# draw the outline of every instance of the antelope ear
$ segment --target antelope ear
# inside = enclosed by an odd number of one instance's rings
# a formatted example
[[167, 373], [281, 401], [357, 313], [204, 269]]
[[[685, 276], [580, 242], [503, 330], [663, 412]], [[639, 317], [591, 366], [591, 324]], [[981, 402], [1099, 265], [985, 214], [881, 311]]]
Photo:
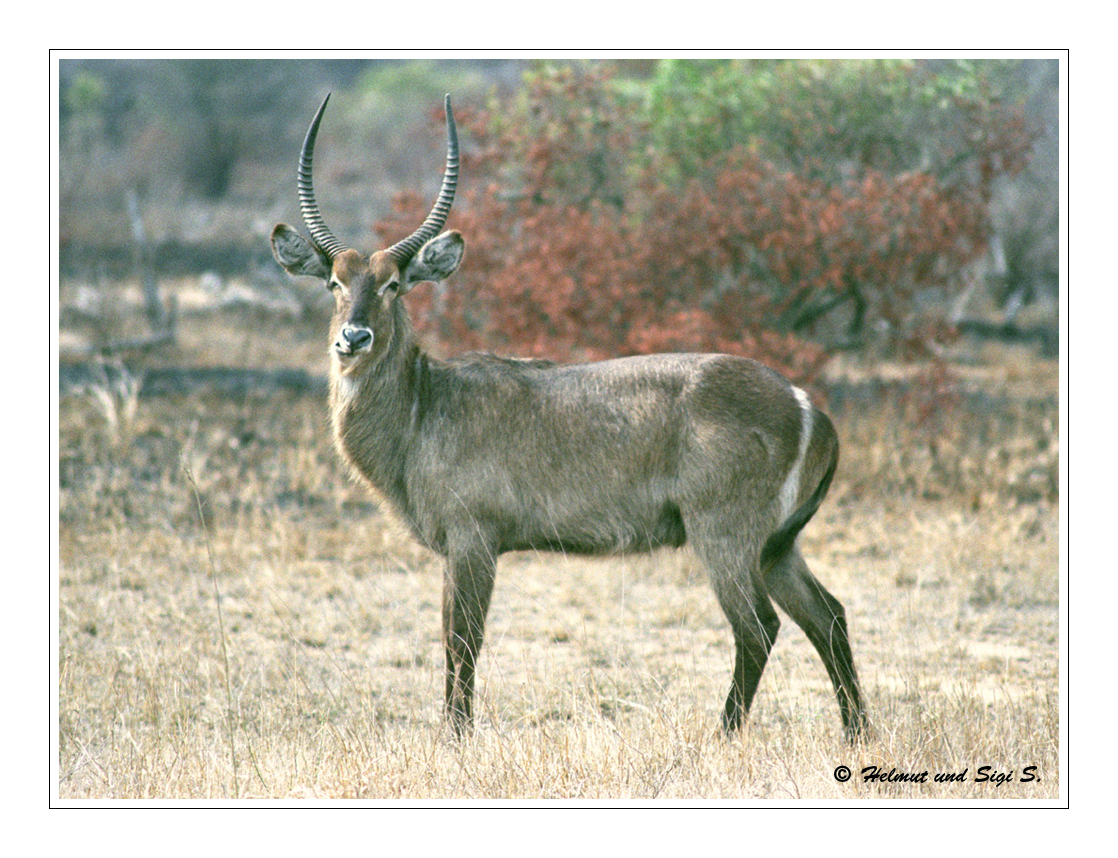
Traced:
[[274, 229], [271, 236], [271, 244], [274, 257], [281, 266], [292, 275], [302, 275], [318, 277], [324, 280], [329, 280], [332, 268], [331, 261], [319, 248], [299, 234], [295, 229], [285, 224], [278, 224]]
[[400, 294], [409, 290], [414, 284], [426, 281], [441, 282], [451, 275], [459, 266], [464, 256], [465, 242], [460, 232], [452, 230], [435, 237], [424, 244], [406, 266], [401, 276]]

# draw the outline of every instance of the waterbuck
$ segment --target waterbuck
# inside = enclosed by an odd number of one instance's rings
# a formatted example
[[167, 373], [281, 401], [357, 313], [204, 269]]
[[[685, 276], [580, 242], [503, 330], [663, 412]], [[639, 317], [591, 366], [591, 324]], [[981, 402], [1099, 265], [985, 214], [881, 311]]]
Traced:
[[419, 281], [445, 281], [462, 262], [465, 244], [458, 230], [439, 233], [450, 211], [458, 176], [458, 141], [449, 95], [446, 100], [448, 148], [442, 187], [430, 215], [413, 234], [370, 256], [344, 246], [326, 226], [314, 196], [312, 154], [328, 95], [309, 127], [300, 155], [297, 186], [309, 241], [284, 223], [270, 237], [275, 258], [291, 274], [322, 278], [336, 300], [330, 331], [330, 407], [335, 444], [344, 458], [421, 543], [445, 558], [442, 616], [446, 664], [445, 713], [455, 735], [470, 729], [475, 672], [499, 554], [516, 550], [544, 550], [595, 555], [641, 552], [689, 543], [704, 562], [736, 643], [733, 678], [720, 723], [727, 734], [738, 728], [748, 710], [780, 624], [772, 600], [801, 626], [818, 652], [834, 685], [846, 735], [854, 741], [866, 724], [842, 605], [813, 577], [796, 546], [796, 536], [820, 506], [835, 472], [839, 449], [832, 422], [796, 387], [756, 361], [720, 354], [664, 354], [569, 365], [475, 354], [442, 361], [423, 352], [401, 297]]

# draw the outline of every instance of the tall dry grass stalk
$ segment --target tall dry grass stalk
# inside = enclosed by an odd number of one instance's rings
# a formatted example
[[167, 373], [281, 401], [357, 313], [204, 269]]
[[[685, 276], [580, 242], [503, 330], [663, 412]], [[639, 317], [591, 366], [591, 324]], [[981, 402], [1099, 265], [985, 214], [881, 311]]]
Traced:
[[221, 593], [218, 585], [216, 566], [202, 502], [188, 457], [183, 456], [182, 469], [191, 490], [197, 508], [199, 524], [202, 530], [209, 570], [212, 584], [225, 690], [225, 705], [232, 785], [231, 797], [235, 799], [240, 796], [236, 740], [238, 719], [231, 685], [230, 668], [227, 647], [227, 640], [221, 602]]

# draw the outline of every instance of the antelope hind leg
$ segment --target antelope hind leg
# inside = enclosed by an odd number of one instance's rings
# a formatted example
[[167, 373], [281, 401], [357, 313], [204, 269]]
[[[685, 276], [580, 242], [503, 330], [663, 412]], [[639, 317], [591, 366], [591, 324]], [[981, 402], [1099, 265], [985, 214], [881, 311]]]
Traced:
[[766, 574], [766, 585], [769, 593], [779, 606], [802, 628], [820, 656], [834, 687], [845, 732], [849, 741], [854, 742], [868, 727], [849, 639], [844, 607], [811, 573], [798, 549], [794, 547], [774, 563]]

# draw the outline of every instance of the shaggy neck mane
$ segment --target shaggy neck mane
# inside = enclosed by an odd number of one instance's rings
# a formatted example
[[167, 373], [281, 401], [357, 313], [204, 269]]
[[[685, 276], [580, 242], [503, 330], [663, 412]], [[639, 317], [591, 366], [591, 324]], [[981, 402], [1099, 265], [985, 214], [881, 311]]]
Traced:
[[418, 417], [419, 387], [428, 359], [421, 349], [413, 327], [398, 300], [393, 306], [393, 324], [382, 354], [347, 374], [342, 373], [336, 356], [331, 359], [330, 386], [330, 405], [335, 444], [344, 459], [358, 476], [362, 477], [376, 489], [397, 513], [410, 521], [409, 505], [404, 477], [408, 453], [407, 445], [412, 422]]

